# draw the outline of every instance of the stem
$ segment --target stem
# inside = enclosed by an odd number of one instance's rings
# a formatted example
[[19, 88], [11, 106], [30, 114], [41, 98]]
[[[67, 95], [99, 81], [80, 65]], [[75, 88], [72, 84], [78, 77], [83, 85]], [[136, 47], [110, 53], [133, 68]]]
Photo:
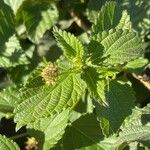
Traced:
[[10, 137], [10, 139], [15, 140], [19, 138], [24, 137], [28, 135], [28, 133], [24, 133]]

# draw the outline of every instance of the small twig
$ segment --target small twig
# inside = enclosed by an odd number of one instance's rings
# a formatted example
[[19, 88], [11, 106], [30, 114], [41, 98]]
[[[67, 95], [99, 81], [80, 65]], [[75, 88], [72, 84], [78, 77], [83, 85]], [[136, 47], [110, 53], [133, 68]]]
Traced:
[[15, 140], [19, 138], [20, 138], [24, 137], [28, 135], [28, 133], [24, 133], [10, 137], [10, 139]]
[[132, 73], [132, 76], [139, 81], [149, 90], [150, 90], [150, 81], [144, 81], [142, 76], [138, 75], [137, 75], [134, 73]]

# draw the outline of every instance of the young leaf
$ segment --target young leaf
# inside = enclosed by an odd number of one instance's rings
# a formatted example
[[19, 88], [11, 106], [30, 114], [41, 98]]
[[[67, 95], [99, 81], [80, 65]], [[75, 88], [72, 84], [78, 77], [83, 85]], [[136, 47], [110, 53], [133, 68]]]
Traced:
[[117, 144], [119, 145], [116, 144], [117, 138], [115, 134], [114, 135], [107, 137], [109, 138], [104, 138], [103, 140], [98, 143], [98, 146], [102, 147], [102, 150], [122, 150], [122, 148], [118, 147], [121, 145]]
[[96, 35], [96, 36], [92, 39], [98, 41], [104, 48], [103, 53], [103, 57], [106, 59], [102, 62], [105, 63], [108, 65], [118, 65], [126, 63], [130, 61], [138, 58], [141, 57], [144, 52], [145, 44], [141, 42], [141, 40], [137, 35], [137, 34], [133, 32], [129, 32], [128, 30], [124, 30], [118, 29], [120, 30], [114, 30], [112, 29], [108, 31], [103, 31], [103, 32]]
[[92, 32], [95, 34], [105, 30], [111, 29], [113, 27], [114, 23], [114, 16], [116, 4], [114, 1], [110, 1], [112, 2], [106, 2], [105, 5], [103, 5], [99, 13], [98, 12], [98, 16], [93, 26], [92, 27]]
[[131, 30], [132, 28], [132, 24], [130, 20], [130, 16], [128, 14], [127, 10], [125, 10], [122, 12], [122, 16], [119, 22], [119, 23], [116, 28], [119, 29], [123, 29], [126, 30], [124, 29]]
[[[54, 146], [61, 138], [65, 131], [69, 117], [69, 109], [63, 111], [59, 114], [55, 115], [51, 117], [45, 118], [43, 118], [28, 125], [28, 133], [32, 136], [36, 137], [36, 138], [38, 141], [38, 149], [40, 150], [40, 149], [44, 150], [48, 150]], [[44, 137], [45, 138], [41, 139], [42, 135], [38, 134], [38, 131], [42, 131], [40, 132], [44, 133]]]
[[54, 30], [54, 34], [58, 43], [58, 46], [64, 51], [64, 55], [68, 58], [73, 61], [76, 61], [82, 59], [83, 53], [84, 50], [82, 45], [80, 41], [73, 35], [71, 33], [67, 33], [66, 31], [59, 30], [59, 29], [55, 27]]
[[[102, 106], [98, 104], [96, 104], [96, 109], [99, 120], [102, 121], [103, 124], [104, 122], [103, 120], [105, 119], [106, 124], [107, 122], [106, 126], [110, 125], [109, 128], [110, 134], [112, 130], [112, 132], [116, 132], [120, 127], [126, 117], [131, 114], [131, 110], [134, 106], [135, 97], [132, 89], [128, 83], [121, 81], [114, 80], [109, 83], [109, 88], [106, 92], [105, 90], [105, 99], [108, 105], [109, 106]], [[97, 91], [103, 90], [99, 84], [98, 82], [98, 88], [101, 88]], [[108, 129], [104, 128], [103, 133], [107, 134], [105, 131], [108, 131]], [[106, 125], [104, 123], [102, 128]], [[107, 120], [109, 121], [106, 121]]]
[[22, 5], [17, 14], [17, 18], [23, 18], [23, 23], [24, 23], [29, 37], [33, 42], [38, 43], [40, 42], [38, 41], [42, 38], [43, 34], [55, 24], [58, 18], [58, 11], [55, 5], [53, 4], [49, 1], [38, 1], [40, 0], [34, 1], [26, 0]]
[[0, 149], [3, 150], [20, 150], [19, 146], [14, 142], [13, 141], [9, 139], [4, 136], [0, 135]]
[[24, 101], [15, 108], [15, 114], [16, 112], [15, 119], [16, 124], [17, 122], [17, 127], [18, 129], [24, 125], [34, 121], [37, 119], [58, 113], [65, 109], [69, 107], [72, 108], [78, 102], [84, 91], [84, 85], [81, 79], [80, 80], [80, 75], [75, 73], [65, 73], [60, 80], [56, 85], [52, 86], [46, 86], [35, 88], [27, 89], [27, 91], [22, 95], [26, 97], [23, 97]]
[[121, 143], [125, 142], [129, 143], [135, 141], [141, 142], [145, 145], [149, 147], [150, 145], [150, 104], [147, 105], [147, 106], [142, 109], [138, 108], [136, 108], [134, 109], [132, 114], [128, 120], [126, 120], [125, 125], [122, 126], [122, 130], [119, 134], [119, 138], [117, 142], [120, 143], [121, 141]]

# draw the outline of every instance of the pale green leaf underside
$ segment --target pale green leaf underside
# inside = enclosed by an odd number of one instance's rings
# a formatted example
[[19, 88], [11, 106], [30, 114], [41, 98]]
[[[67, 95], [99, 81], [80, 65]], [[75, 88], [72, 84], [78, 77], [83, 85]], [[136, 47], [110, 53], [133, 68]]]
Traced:
[[9, 139], [4, 136], [0, 135], [0, 150], [20, 150], [20, 149], [16, 143]]
[[140, 38], [133, 32], [129, 32], [128, 30], [124, 30], [118, 29], [120, 30], [114, 30], [112, 29], [108, 31], [103, 31], [103, 32], [96, 35], [93, 39], [94, 40], [98, 41], [104, 47], [103, 50], [104, 55], [102, 56], [107, 58], [104, 61], [104, 63], [112, 65], [119, 64], [123, 64], [135, 59], [139, 57], [141, 57], [144, 52], [145, 45], [142, 43]]
[[116, 28], [119, 29], [124, 29], [131, 30], [132, 28], [132, 24], [130, 20], [130, 17], [127, 11], [128, 10], [124, 10], [122, 13], [122, 16], [119, 22], [119, 23]]
[[148, 104], [147, 106], [142, 109], [137, 108], [133, 110], [133, 112], [131, 116], [130, 117], [129, 121], [126, 121], [124, 126], [123, 126], [122, 130], [119, 134], [119, 137], [118, 142], [130, 142], [134, 141], [143, 142], [145, 143], [146, 141], [147, 146], [150, 146], [150, 105]]
[[[104, 90], [105, 95], [103, 94], [103, 98], [105, 96], [105, 101], [107, 102], [108, 106], [102, 106], [98, 104], [96, 106], [98, 118], [104, 123], [107, 122], [106, 127], [108, 126], [109, 128], [109, 130], [114, 132], [118, 130], [126, 117], [131, 114], [131, 111], [134, 106], [135, 97], [132, 89], [128, 83], [121, 81], [113, 80], [115, 81], [111, 81], [108, 88], [107, 89], [103, 88], [103, 89], [101, 87], [101, 83], [98, 83], [97, 87], [98, 89], [99, 94], [102, 95], [99, 91], [102, 90]], [[108, 133], [108, 129], [104, 128], [105, 129], [103, 132], [107, 131]], [[103, 128], [105, 125], [105, 124], [103, 124]], [[105, 119], [105, 122], [102, 120]], [[110, 126], [109, 127], [108, 124], [109, 123]], [[98, 85], [100, 84], [100, 86]]]
[[41, 87], [34, 89], [35, 88], [27, 89], [23, 95], [22, 99], [24, 99], [24, 100], [21, 104], [16, 107], [15, 112], [16, 113], [15, 117], [15, 121], [17, 124], [17, 126], [18, 128], [33, 121], [42, 117], [46, 117], [60, 112], [64, 109], [69, 107], [73, 107], [78, 101], [84, 90], [84, 87], [80, 78], [79, 74], [69, 73], [71, 74], [66, 74], [61, 81], [53, 87], [49, 86], [50, 87]]
[[105, 138], [101, 141], [99, 141], [101, 142], [97, 144], [104, 149], [101, 150], [123, 150], [118, 148], [119, 147], [119, 143], [118, 145], [116, 145], [116, 141], [117, 139], [115, 135], [115, 134], [111, 136], [107, 137], [109, 138]]
[[8, 41], [8, 42], [5, 43], [5, 51], [0, 54], [1, 57], [0, 62], [0, 66], [3, 67], [14, 67], [18, 65], [27, 64], [28, 62], [28, 60], [21, 47], [19, 41], [16, 36], [17, 35], [14, 35], [10, 37]]
[[64, 54], [67, 58], [72, 59], [70, 60], [80, 57], [78, 58], [82, 58], [83, 54], [83, 47], [81, 43], [73, 34], [69, 33], [68, 33], [65, 31], [59, 30], [59, 29], [55, 27], [54, 30], [54, 34], [58, 43], [57, 43], [60, 48], [64, 51]]
[[[62, 111], [60, 114], [52, 116], [53, 117], [44, 118], [40, 119], [40, 120], [30, 124], [29, 125], [28, 127], [32, 129], [32, 128], [36, 130], [38, 130], [44, 132], [45, 137], [44, 138], [43, 150], [48, 150], [56, 144], [61, 138], [65, 131], [65, 127], [66, 128], [69, 117], [69, 111], [70, 113], [69, 109]], [[31, 133], [32, 135], [32, 130]], [[40, 138], [39, 140], [41, 140]]]
[[26, 0], [4, 0], [5, 3], [11, 7], [15, 15], [17, 12], [17, 11], [23, 2], [24, 1]]
[[55, 5], [51, 4], [50, 3], [49, 1], [48, 3], [42, 2], [33, 2], [33, 0], [31, 4], [30, 2], [24, 4], [24, 8], [23, 10], [19, 10], [23, 12], [23, 17], [24, 21], [29, 37], [33, 42], [38, 43], [43, 36], [43, 34], [55, 24], [58, 18], [58, 11]]
[[127, 64], [125, 67], [125, 68], [130, 70], [134, 69], [141, 68], [148, 64], [149, 61], [147, 59], [143, 58], [138, 58], [140, 59], [136, 59], [128, 63]]

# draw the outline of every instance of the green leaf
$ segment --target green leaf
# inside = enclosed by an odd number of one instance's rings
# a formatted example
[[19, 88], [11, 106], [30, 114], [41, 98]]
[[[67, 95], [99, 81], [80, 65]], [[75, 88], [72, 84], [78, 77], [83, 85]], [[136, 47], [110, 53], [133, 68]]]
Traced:
[[9, 38], [13, 35], [15, 31], [14, 26], [14, 18], [13, 13], [10, 7], [8, 6], [1, 0], [0, 3], [0, 56], [3, 51], [4, 53], [5, 47], [5, 42], [7, 42]]
[[130, 61], [138, 58], [141, 57], [144, 52], [145, 45], [137, 35], [137, 34], [133, 32], [129, 32], [128, 30], [114, 30], [112, 29], [108, 31], [103, 31], [103, 32], [96, 35], [96, 36], [92, 39], [98, 41], [104, 47], [103, 54], [104, 52], [103, 57], [106, 59], [102, 62], [105, 64], [105, 63], [108, 65], [117, 65], [124, 64]]
[[125, 125], [122, 126], [121, 130], [122, 130], [119, 134], [119, 138], [117, 142], [118, 143], [122, 143], [126, 142], [129, 143], [135, 141], [141, 142], [145, 145], [149, 147], [150, 145], [150, 104], [147, 105], [147, 106], [141, 109], [140, 108], [136, 108], [134, 109], [132, 114], [129, 119], [125, 121]]
[[18, 89], [13, 87], [9, 87], [11, 88], [4, 89], [4, 90], [0, 92], [0, 119], [1, 117], [5, 117], [7, 118], [12, 117], [14, 108], [16, 105], [17, 104], [19, 103], [19, 100], [17, 96], [16, 96], [18, 93]]
[[0, 67], [14, 67], [18, 65], [27, 64], [28, 64], [28, 60], [21, 47], [19, 41], [16, 36], [15, 34], [8, 39], [8, 42], [5, 43], [5, 51], [0, 53], [1, 58], [0, 63]]
[[105, 150], [97, 144], [94, 144], [94, 145], [81, 148], [78, 150]]
[[[69, 109], [63, 111], [59, 114], [57, 114], [51, 117], [45, 118], [43, 118], [28, 125], [29, 126], [27, 127], [32, 129], [28, 129], [28, 133], [32, 136], [36, 135], [35, 136], [38, 141], [38, 149], [41, 150], [48, 150], [54, 146], [62, 137], [65, 131], [69, 117]], [[45, 138], [41, 139], [42, 135], [38, 134], [39, 132], [37, 131], [42, 131], [40, 132], [44, 133], [44, 137]]]
[[[107, 82], [110, 82], [104, 79], [100, 79], [97, 83], [96, 89], [98, 94], [98, 96], [99, 96], [101, 101], [98, 101], [102, 104], [107, 104], [106, 93], [109, 89], [109, 84], [108, 86], [109, 83]], [[97, 99], [96, 99], [97, 101], [99, 100]]]
[[116, 28], [119, 29], [123, 29], [126, 30], [124, 29], [131, 30], [132, 28], [132, 24], [130, 20], [130, 16], [128, 14], [127, 10], [125, 10], [122, 12], [122, 16], [119, 22], [119, 23]]
[[14, 142], [13, 141], [9, 139], [4, 136], [0, 135], [0, 149], [3, 150], [20, 150], [19, 146]]
[[96, 98], [97, 99], [98, 99], [97, 86], [96, 85], [99, 78], [99, 75], [95, 68], [89, 67], [87, 68], [85, 68], [83, 74], [82, 75], [82, 79], [86, 82], [88, 90], [89, 91], [91, 96]]
[[143, 70], [143, 67], [147, 65], [149, 61], [147, 59], [143, 58], [138, 58], [140, 59], [136, 59], [126, 64], [126, 66], [124, 68], [130, 71], [135, 71], [142, 68]]
[[5, 3], [10, 6], [14, 13], [15, 15], [17, 12], [17, 11], [22, 4], [25, 0], [4, 0]]
[[68, 58], [73, 61], [76, 61], [82, 59], [83, 54], [84, 50], [82, 45], [80, 41], [73, 35], [71, 33], [67, 33], [66, 31], [59, 30], [59, 29], [55, 27], [54, 30], [54, 34], [58, 43], [57, 43], [60, 48], [64, 51], [64, 55]]
[[92, 39], [88, 45], [88, 53], [89, 61], [91, 61], [91, 63], [96, 65], [97, 64], [101, 63], [103, 60], [102, 55], [103, 57], [103, 53], [104, 47], [98, 42], [93, 40]]
[[15, 116], [15, 122], [17, 123], [17, 127], [18, 129], [24, 125], [25, 125], [36, 120], [37, 119], [58, 113], [65, 109], [69, 107], [70, 108], [74, 107], [77, 103], [82, 95], [84, 91], [84, 85], [81, 79], [80, 80], [80, 75], [75, 73], [67, 73], [61, 76], [61, 78], [56, 85], [52, 86], [47, 86], [32, 88], [26, 90], [22, 95], [23, 102], [16, 107], [15, 110], [16, 115]]
[[101, 131], [101, 130], [94, 114], [87, 114], [82, 116], [77, 120], [71, 124], [71, 126], [67, 128], [65, 134], [64, 133], [63, 145], [65, 150], [77, 149], [88, 146], [92, 145], [99, 142], [103, 137]]
[[105, 138], [97, 144], [104, 149], [101, 150], [122, 150], [122, 148], [117, 148], [121, 145], [117, 144], [119, 145], [116, 145], [117, 138], [114, 134], [113, 136], [109, 136], [108, 138]]
[[99, 13], [98, 14], [96, 21], [95, 21], [93, 26], [92, 27], [92, 32], [95, 34], [105, 30], [111, 29], [114, 25], [115, 21], [114, 23], [114, 18], [116, 3], [113, 1], [109, 1], [111, 2], [106, 2], [105, 5], [103, 5]]
[[[103, 132], [107, 137], [108, 133], [108, 130], [110, 131], [109, 134], [118, 130], [126, 117], [131, 114], [131, 110], [134, 106], [135, 97], [133, 91], [131, 87], [128, 83], [121, 81], [114, 80], [109, 83], [109, 87], [107, 91], [104, 91], [105, 95], [105, 98], [108, 105], [107, 106], [103, 106], [98, 104], [96, 104], [96, 108], [97, 114], [102, 126]], [[98, 82], [98, 90], [98, 91], [103, 90], [99, 84]], [[109, 127], [110, 128], [108, 129], [105, 127]], [[104, 122], [104, 119], [106, 121]], [[105, 132], [106, 130], [107, 132]], [[109, 126], [108, 125], [109, 123]]]
[[55, 5], [50, 1], [33, 1], [27, 0], [23, 3], [22, 7], [19, 10], [17, 14], [17, 18], [23, 18], [23, 22], [25, 25], [27, 32], [28, 35], [31, 40], [36, 43], [39, 43], [39, 41], [42, 37], [44, 33], [52, 27], [56, 22], [58, 18], [58, 11]]

